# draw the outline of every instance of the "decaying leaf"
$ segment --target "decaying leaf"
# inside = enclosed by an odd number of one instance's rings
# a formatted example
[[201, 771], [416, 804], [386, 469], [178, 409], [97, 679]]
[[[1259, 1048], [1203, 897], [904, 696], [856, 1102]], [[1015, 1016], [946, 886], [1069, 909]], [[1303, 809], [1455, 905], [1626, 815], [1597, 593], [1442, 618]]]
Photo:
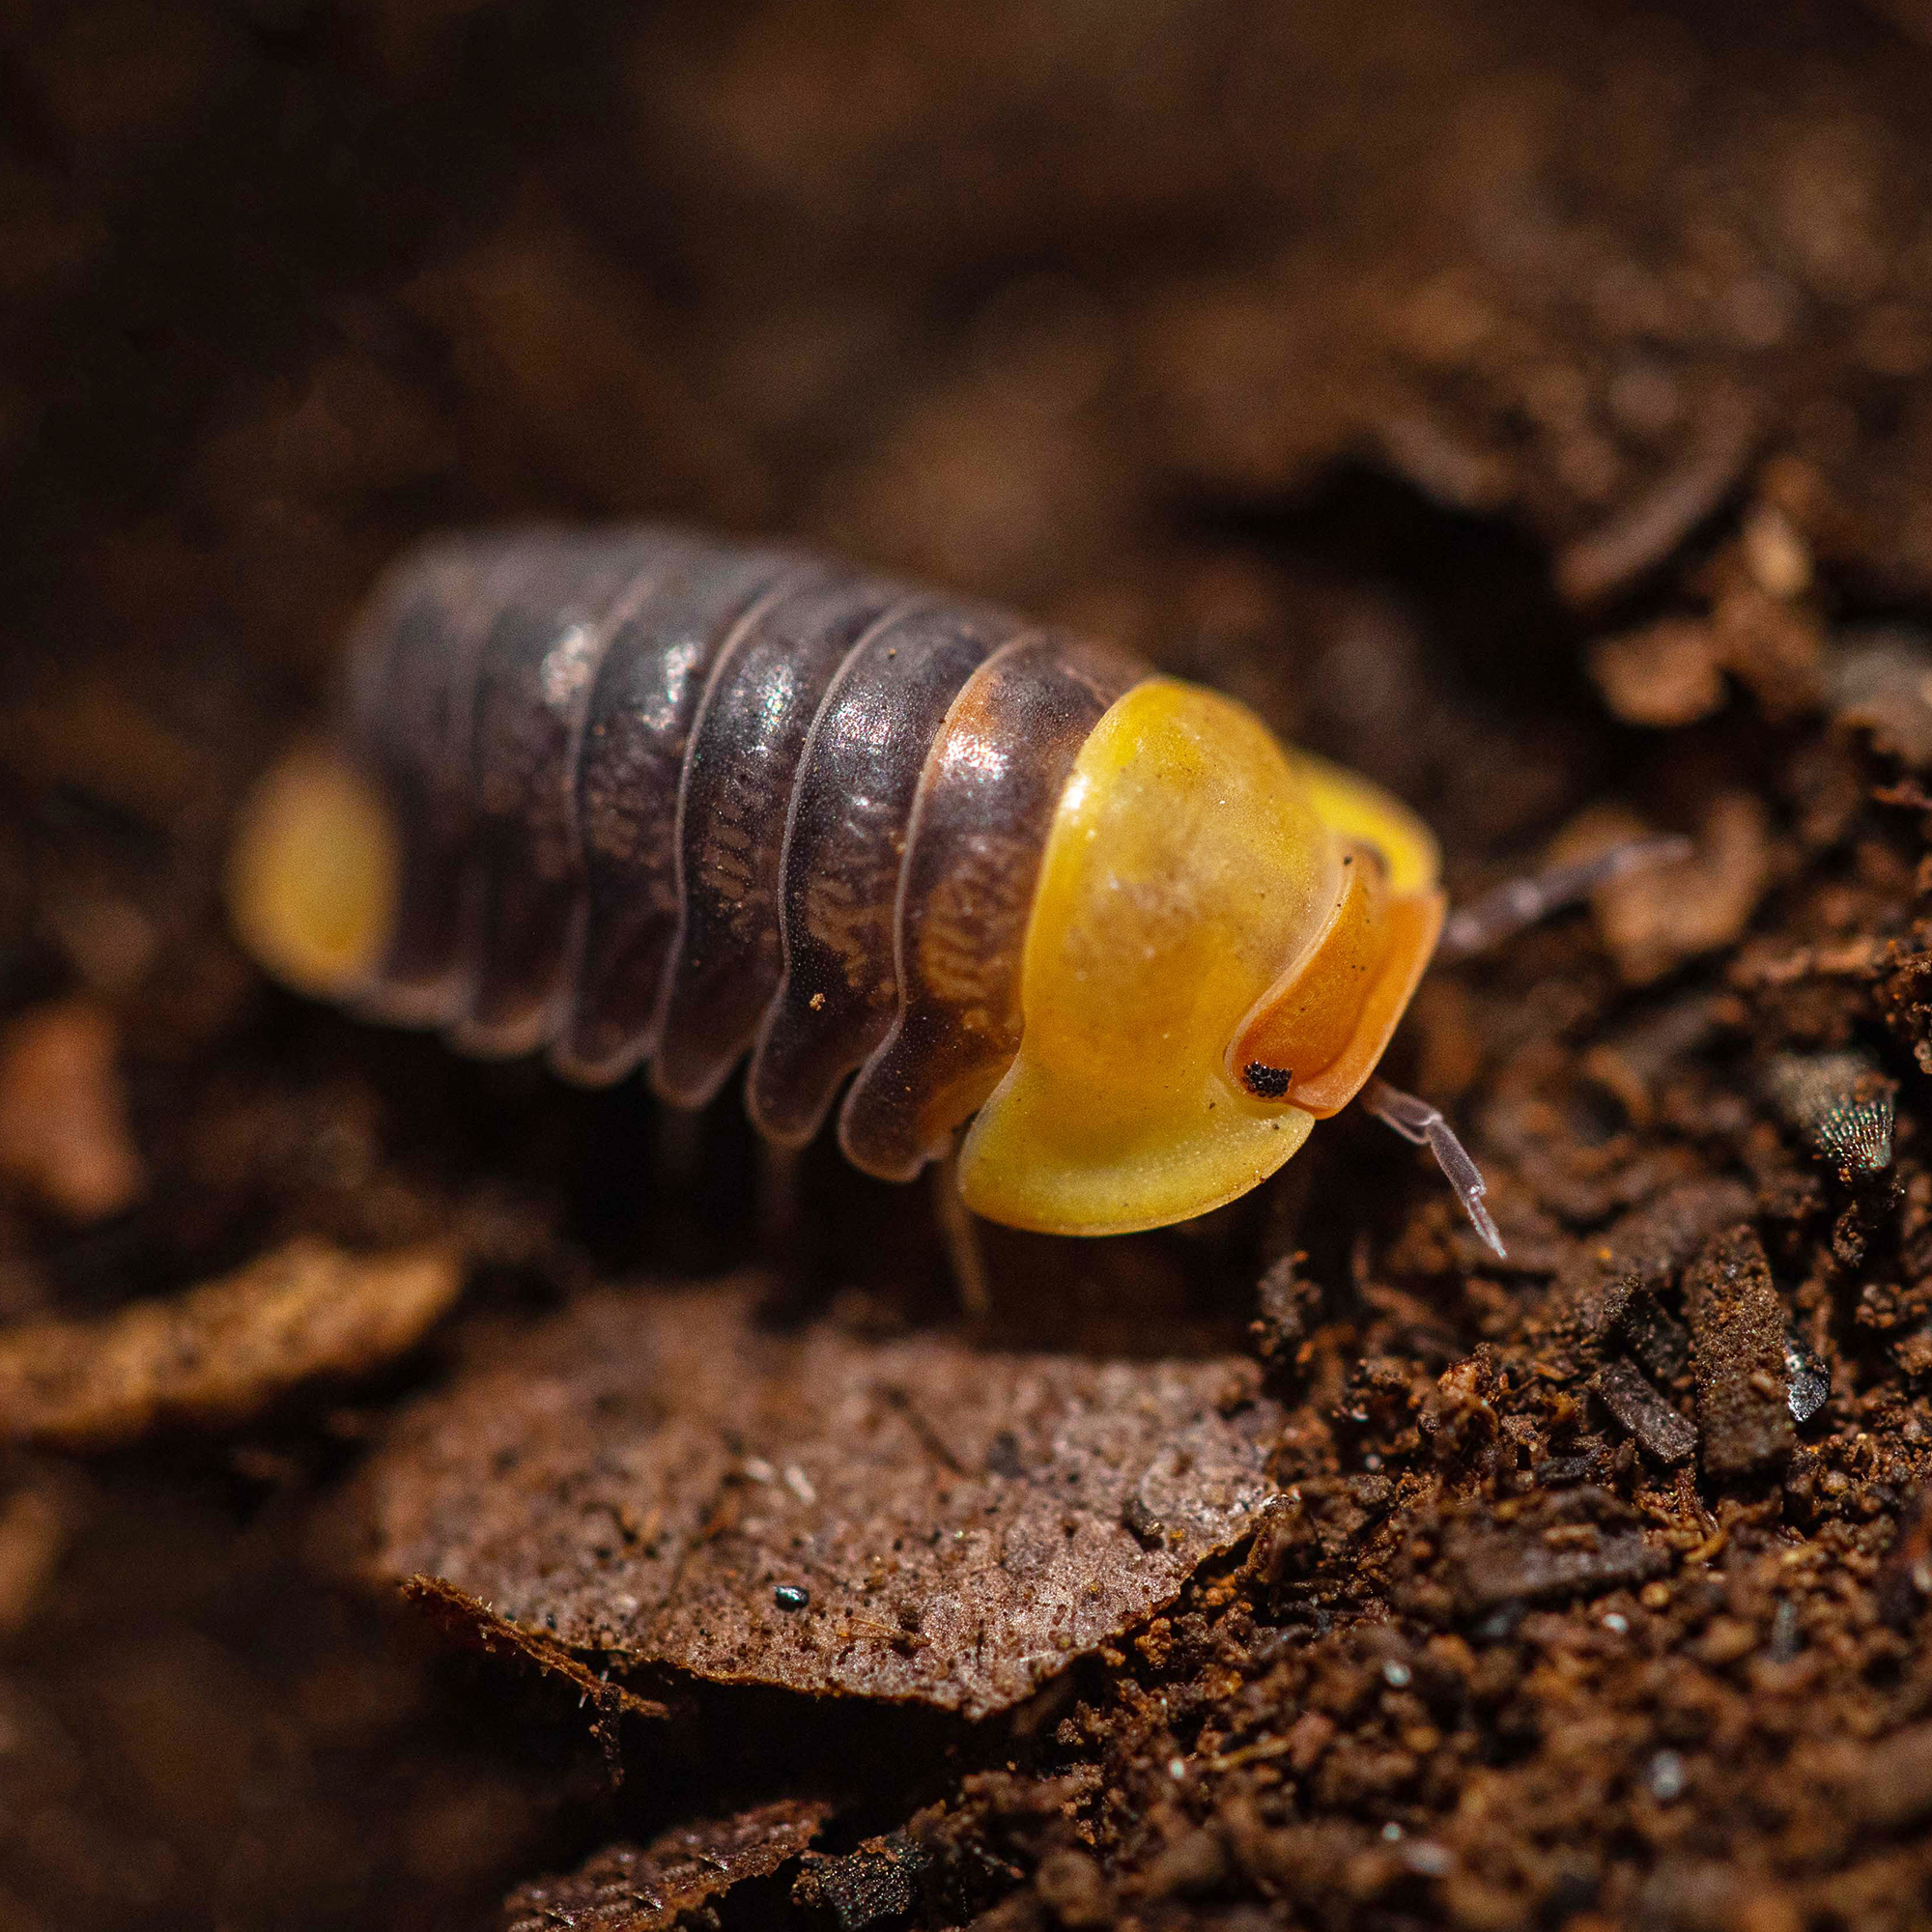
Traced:
[[418, 1576], [404, 1579], [400, 1592], [450, 1643], [494, 1659], [514, 1659], [551, 1676], [560, 1678], [577, 1689], [583, 1703], [594, 1706], [600, 1724], [621, 1715], [661, 1718], [668, 1715], [667, 1707], [657, 1700], [641, 1697], [591, 1668], [546, 1632], [524, 1630], [497, 1615], [491, 1607], [440, 1578]]
[[36, 1321], [0, 1331], [0, 1438], [79, 1450], [122, 1446], [161, 1426], [219, 1426], [243, 1420], [299, 1383], [323, 1377], [354, 1377], [406, 1352], [454, 1301], [463, 1282], [458, 1258], [446, 1248], [425, 1247], [374, 1256], [353, 1254], [314, 1237], [298, 1237], [229, 1275], [170, 1297], [138, 1302], [93, 1321]]
[[439, 1577], [512, 1623], [623, 1664], [667, 1664], [711, 1680], [917, 1700], [977, 1717], [1015, 1702], [1070, 1661], [1169, 1602], [1197, 1564], [1241, 1537], [1271, 1491], [1264, 1465], [1280, 1422], [1249, 1361], [1135, 1362], [982, 1352], [949, 1335], [869, 1344], [822, 1327], [786, 1335], [757, 1326], [749, 1286], [675, 1293], [600, 1293], [408, 1412], [351, 1494], [380, 1577]]
[[668, 1932], [744, 1880], [768, 1877], [810, 1847], [830, 1812], [828, 1804], [788, 1799], [724, 1818], [667, 1831], [642, 1847], [616, 1844], [597, 1853], [574, 1873], [522, 1885], [504, 1904], [505, 1932]]

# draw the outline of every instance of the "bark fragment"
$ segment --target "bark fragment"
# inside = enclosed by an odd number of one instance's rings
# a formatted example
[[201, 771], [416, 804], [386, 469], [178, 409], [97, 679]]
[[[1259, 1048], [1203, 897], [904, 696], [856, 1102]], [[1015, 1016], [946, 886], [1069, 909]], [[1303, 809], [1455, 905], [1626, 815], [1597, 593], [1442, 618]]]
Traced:
[[1605, 1364], [1593, 1378], [1590, 1384], [1618, 1423], [1635, 1437], [1642, 1448], [1658, 1462], [1667, 1466], [1686, 1462], [1695, 1453], [1697, 1438], [1695, 1428], [1670, 1406], [1636, 1367], [1625, 1360]]
[[1710, 1239], [1687, 1273], [1686, 1288], [1704, 1468], [1719, 1481], [1743, 1476], [1787, 1461], [1795, 1445], [1786, 1359], [1786, 1318], [1758, 1237], [1747, 1224]]
[[1558, 1276], [1555, 1289], [1557, 1321], [1586, 1346], [1602, 1347], [1630, 1322], [1642, 1320], [1642, 1304], [1664, 1287], [1710, 1235], [1738, 1221], [1753, 1205], [1749, 1190], [1735, 1180], [1714, 1178], [1684, 1182], [1619, 1217], [1600, 1238], [1579, 1243]]
[[1585, 1486], [1559, 1492], [1542, 1492], [1516, 1506], [1450, 1515], [1441, 1535], [1438, 1574], [1459, 1611], [1468, 1616], [1504, 1605], [1559, 1600], [1638, 1582], [1659, 1575], [1668, 1564], [1663, 1552], [1646, 1540], [1637, 1516], [1605, 1490]]

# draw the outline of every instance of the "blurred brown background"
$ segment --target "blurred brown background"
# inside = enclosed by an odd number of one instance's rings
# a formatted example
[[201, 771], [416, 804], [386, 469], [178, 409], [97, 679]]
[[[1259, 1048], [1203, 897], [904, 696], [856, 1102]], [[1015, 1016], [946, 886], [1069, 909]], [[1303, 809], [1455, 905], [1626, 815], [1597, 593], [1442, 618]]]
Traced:
[[1922, 490], [1932, 245], [1925, 204], [1926, 22], [1909, 6], [1508, 7], [1306, 5], [532, 7], [330, 0], [155, 5], [10, 5], [4, 27], [5, 623], [22, 646], [128, 635], [156, 654], [203, 642], [312, 669], [368, 574], [409, 528], [518, 512], [686, 515], [734, 528], [797, 530], [898, 565], [1038, 604], [1099, 596], [1212, 519], [1270, 519], [1350, 461], [1445, 509], [1496, 518], [1559, 556], [1663, 477], [1747, 441], [1803, 464], [1804, 509], [1833, 559], [1889, 595], [1921, 592], [1932, 554]]

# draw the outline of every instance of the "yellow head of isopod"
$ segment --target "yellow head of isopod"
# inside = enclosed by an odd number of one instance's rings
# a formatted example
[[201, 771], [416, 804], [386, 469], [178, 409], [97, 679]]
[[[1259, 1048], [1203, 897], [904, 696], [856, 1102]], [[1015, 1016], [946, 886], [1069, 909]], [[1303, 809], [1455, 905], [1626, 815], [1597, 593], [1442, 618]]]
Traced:
[[1368, 1080], [1434, 949], [1443, 914], [1435, 841], [1408, 810], [1368, 781], [1280, 745], [1257, 718], [1233, 700], [1176, 680], [1150, 678], [1111, 706], [1082, 748], [1049, 833], [1027, 933], [1020, 986], [1024, 1030], [1016, 1059], [973, 1123], [962, 1150], [961, 1183], [969, 1207], [996, 1221], [1056, 1234], [1103, 1235], [1152, 1228], [1203, 1213], [1248, 1191], [1293, 1155], [1317, 1119], [1335, 1112]]

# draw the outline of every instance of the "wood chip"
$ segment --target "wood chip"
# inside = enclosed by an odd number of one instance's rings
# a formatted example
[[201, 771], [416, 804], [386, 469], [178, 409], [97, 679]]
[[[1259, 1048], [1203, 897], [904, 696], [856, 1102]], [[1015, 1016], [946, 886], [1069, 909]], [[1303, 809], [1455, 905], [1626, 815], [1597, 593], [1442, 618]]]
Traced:
[[[1735, 1224], [1751, 1209], [1752, 1195], [1742, 1183], [1722, 1179], [1685, 1181], [1619, 1217], [1601, 1236], [1580, 1246], [1556, 1278], [1553, 1296], [1555, 1324], [1588, 1347], [1601, 1348], [1634, 1324], [1644, 1325], [1649, 1312], [1642, 1305], [1669, 1283], [1711, 1235]], [[1673, 1373], [1652, 1364], [1655, 1373]]]
[[1439, 1574], [1459, 1610], [1471, 1615], [1507, 1605], [1555, 1601], [1637, 1583], [1660, 1575], [1668, 1565], [1666, 1553], [1647, 1541], [1636, 1514], [1605, 1491], [1588, 1486], [1538, 1493], [1508, 1516], [1484, 1507], [1452, 1513], [1440, 1534]]

